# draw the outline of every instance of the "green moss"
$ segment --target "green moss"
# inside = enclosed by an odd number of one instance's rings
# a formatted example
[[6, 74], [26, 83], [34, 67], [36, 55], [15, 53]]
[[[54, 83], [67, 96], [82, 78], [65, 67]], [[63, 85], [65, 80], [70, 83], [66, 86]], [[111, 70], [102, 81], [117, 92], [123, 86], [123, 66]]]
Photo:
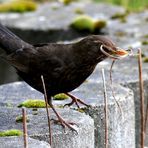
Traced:
[[123, 37], [127, 35], [127, 33], [122, 31], [119, 31], [115, 32], [115, 35], [119, 37]]
[[77, 111], [83, 113], [85, 112], [83, 108], [78, 108]]
[[148, 63], [148, 57], [144, 57], [143, 60], [143, 62]]
[[77, 8], [73, 11], [77, 14], [84, 14], [84, 12], [81, 8]]
[[115, 19], [119, 19], [125, 17], [127, 15], [124, 13], [116, 13], [110, 18]]
[[72, 2], [77, 1], [79, 0], [58, 0], [61, 2], [65, 5], [67, 5], [71, 3]]
[[28, 11], [32, 11], [36, 10], [37, 6], [35, 2], [24, 0], [15, 0], [13, 1], [0, 4], [0, 12], [19, 12], [20, 13]]
[[22, 131], [15, 129], [10, 129], [12, 130], [0, 131], [0, 137], [14, 136], [19, 136], [23, 135]]
[[106, 21], [102, 20], [97, 20], [92, 18], [92, 17], [85, 15], [81, 15], [77, 17], [76, 17], [72, 23], [71, 22], [71, 27], [75, 28], [74, 29], [82, 31], [83, 30], [87, 30], [91, 32], [93, 32], [97, 30], [99, 30], [105, 27], [106, 25]]
[[66, 94], [62, 93], [61, 93], [59, 94], [58, 94], [54, 96], [53, 97], [54, 100], [64, 100], [69, 98]]
[[126, 18], [128, 16], [129, 12], [124, 12], [126, 13], [116, 13], [110, 18], [113, 19], [119, 19], [121, 21], [119, 22], [125, 23], [127, 21]]
[[147, 34], [142, 37], [147, 38], [148, 38], [148, 34]]
[[142, 45], [148, 45], [148, 41], [142, 41]]
[[27, 100], [18, 105], [18, 107], [22, 107], [31, 108], [45, 108], [45, 101], [41, 100], [34, 100], [31, 99]]
[[[16, 117], [16, 122], [18, 123], [23, 122], [23, 116], [21, 115]], [[29, 122], [30, 121], [28, 117], [27, 117], [26, 121]]]

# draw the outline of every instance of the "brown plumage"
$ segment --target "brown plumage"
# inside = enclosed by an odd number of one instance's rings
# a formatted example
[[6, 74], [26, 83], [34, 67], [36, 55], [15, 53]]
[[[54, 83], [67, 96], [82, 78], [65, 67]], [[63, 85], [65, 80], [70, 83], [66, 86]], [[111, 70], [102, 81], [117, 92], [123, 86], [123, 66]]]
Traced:
[[[111, 54], [112, 52], [117, 50], [115, 44], [109, 39], [102, 36], [96, 35], [88, 36], [81, 40], [76, 43], [67, 44], [63, 44], [49, 43], [45, 44], [31, 45], [23, 41], [2, 25], [0, 23], [0, 47], [4, 49], [7, 55], [5, 58], [13, 67], [15, 67], [18, 74], [21, 78], [31, 86], [37, 90], [43, 93], [43, 86], [41, 80], [41, 75], [43, 75], [45, 82], [48, 95], [48, 102], [56, 113], [57, 113], [54, 108], [51, 101], [51, 96], [60, 93], [67, 93], [73, 90], [83, 83], [86, 79], [93, 71], [98, 63], [107, 58], [107, 56], [101, 52], [100, 48], [102, 44], [105, 51]], [[61, 122], [68, 127], [73, 128], [61, 118], [58, 117]]]

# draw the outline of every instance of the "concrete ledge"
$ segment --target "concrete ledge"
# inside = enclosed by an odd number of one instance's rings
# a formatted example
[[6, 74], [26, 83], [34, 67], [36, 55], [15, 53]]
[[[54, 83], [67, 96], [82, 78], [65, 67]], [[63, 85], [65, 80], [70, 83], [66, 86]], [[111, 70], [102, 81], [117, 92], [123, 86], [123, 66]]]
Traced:
[[[68, 109], [57, 109], [60, 114], [62, 115], [65, 120], [76, 123], [77, 125], [78, 126], [74, 125], [74, 128], [77, 130], [78, 134], [66, 128], [64, 133], [64, 129], [61, 126], [56, 124], [52, 123], [51, 127], [52, 131], [53, 143], [52, 147], [55, 148], [76, 148], [74, 147], [80, 148], [84, 148], [88, 147], [90, 148], [94, 148], [94, 124], [92, 119], [88, 116], [79, 112]], [[43, 141], [49, 142], [48, 129], [47, 119], [45, 109], [38, 109], [37, 114], [38, 115], [34, 115], [32, 109], [27, 109], [28, 114], [28, 118], [31, 120], [28, 123], [28, 133], [31, 138]], [[22, 124], [15, 121], [16, 117], [21, 114], [21, 110], [20, 109], [12, 108], [1, 108], [0, 111], [0, 121], [2, 121], [0, 124], [0, 130], [17, 129], [23, 130], [22, 129]], [[51, 114], [51, 118], [56, 118], [52, 111], [50, 109]]]
[[[24, 140], [23, 142], [23, 137], [1, 137], [0, 140], [0, 147], [5, 148], [23, 148], [24, 146], [23, 144]], [[28, 144], [29, 148], [50, 148], [50, 145], [47, 143], [43, 141], [36, 140], [31, 138], [28, 138]]]
[[[115, 102], [115, 101], [110, 93], [110, 96], [108, 93], [108, 117], [109, 127], [108, 131], [109, 135], [108, 142], [109, 140], [109, 147], [114, 147], [118, 148], [123, 147], [129, 147], [134, 148], [135, 146], [135, 114], [134, 110], [135, 106], [134, 105], [134, 96], [131, 90], [129, 89], [124, 88], [119, 85], [115, 85], [114, 89], [116, 93], [115, 97], [120, 105], [121, 109], [121, 111]], [[104, 109], [104, 103], [102, 103], [103, 98], [100, 94], [100, 96], [98, 96], [98, 101], [94, 102], [95, 106], [94, 104], [93, 107], [86, 110], [87, 113], [94, 119], [95, 125], [95, 147], [97, 148], [104, 147], [105, 139], [105, 127], [104, 122], [105, 124]]]
[[[116, 84], [116, 86], [114, 86], [115, 95], [122, 109], [122, 115], [112, 96], [111, 90], [109, 85], [107, 85], [108, 91], [108, 98], [109, 118], [109, 145], [117, 148], [122, 146], [127, 147], [132, 147], [134, 148], [135, 144], [135, 124], [134, 99], [132, 91], [129, 89]], [[85, 110], [87, 114], [88, 114], [94, 119], [95, 125], [95, 144], [96, 148], [99, 147], [104, 147], [104, 114], [103, 87], [102, 83], [94, 83], [90, 81], [89, 83], [86, 82], [81, 86], [72, 92], [74, 95], [80, 98], [84, 98], [85, 102], [91, 105], [92, 107], [87, 110], [88, 109]], [[34, 99], [42, 97], [42, 95], [27, 85], [26, 83], [22, 82], [15, 82], [17, 83], [13, 83], [6, 85], [2, 85], [0, 88], [0, 100], [2, 100], [3, 104], [7, 105], [7, 102], [11, 103], [14, 108], [12, 110], [20, 103], [29, 97], [30, 98]], [[48, 141], [47, 138], [48, 139], [46, 135], [41, 133], [45, 132], [49, 129], [43, 130], [39, 125], [41, 124], [37, 124], [38, 128], [42, 130], [37, 134], [41, 134], [39, 135], [35, 134], [33, 138], [39, 138], [37, 139]], [[76, 123], [80, 123], [80, 119], [78, 119], [79, 115], [74, 116], [69, 112], [72, 110], [68, 110], [68, 112], [64, 109], [64, 115], [65, 117], [65, 113], [71, 116], [66, 118], [74, 121], [76, 117]], [[87, 138], [83, 138], [84, 130], [86, 133], [89, 128], [84, 128], [84, 129], [80, 135], [79, 138], [77, 136], [72, 134], [69, 137], [73, 136], [74, 137], [76, 136], [75, 140], [78, 144], [82, 139], [86, 139]], [[66, 100], [64, 101], [54, 101], [54, 104], [58, 105], [62, 105], [70, 101], [71, 100]], [[61, 142], [64, 137], [58, 138], [56, 136], [56, 142]], [[42, 119], [39, 115], [38, 120], [41, 121], [47, 121], [46, 119]], [[87, 122], [89, 121], [85, 120], [83, 126], [86, 127], [88, 123]], [[33, 125], [29, 123], [29, 127], [32, 126], [37, 125], [35, 124], [39, 122], [34, 123], [33, 121]], [[63, 130], [61, 129], [63, 128], [59, 129], [55, 132], [53, 133], [58, 133]], [[87, 135], [91, 132], [89, 131], [85, 134]], [[79, 113], [80, 117], [84, 114]], [[46, 118], [45, 114], [43, 118]], [[56, 125], [55, 127], [52, 129], [56, 129]], [[47, 125], [45, 125], [45, 126], [47, 129]], [[77, 137], [79, 140], [77, 142]], [[67, 141], [69, 141], [68, 138]], [[31, 130], [30, 128], [29, 131]], [[30, 135], [32, 134], [31, 132]], [[72, 142], [67, 142], [70, 143]]]

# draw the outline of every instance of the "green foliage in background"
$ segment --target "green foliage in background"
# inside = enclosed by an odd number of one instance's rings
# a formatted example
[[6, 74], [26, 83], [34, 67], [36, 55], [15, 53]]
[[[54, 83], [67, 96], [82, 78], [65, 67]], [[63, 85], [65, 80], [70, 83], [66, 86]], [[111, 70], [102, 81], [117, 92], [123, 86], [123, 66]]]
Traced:
[[146, 8], [148, 8], [148, 0], [93, 0], [96, 2], [105, 2], [118, 5], [124, 6], [127, 10], [134, 11], [140, 11]]

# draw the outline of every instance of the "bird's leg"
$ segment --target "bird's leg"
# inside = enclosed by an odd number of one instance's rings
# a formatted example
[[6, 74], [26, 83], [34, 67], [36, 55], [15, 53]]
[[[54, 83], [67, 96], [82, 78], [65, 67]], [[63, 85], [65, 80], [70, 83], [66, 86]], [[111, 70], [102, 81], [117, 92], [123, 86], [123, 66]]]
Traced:
[[56, 115], [58, 119], [59, 120], [53, 119], [51, 119], [58, 123], [59, 123], [63, 126], [64, 130], [66, 126], [72, 130], [73, 131], [77, 132], [76, 129], [75, 129], [70, 125], [72, 125], [76, 124], [72, 122], [68, 122], [64, 120], [61, 116], [56, 110], [52, 103], [51, 99], [48, 99], [48, 103]]
[[64, 108], [66, 106], [70, 106], [74, 104], [75, 103], [78, 108], [80, 108], [79, 104], [77, 103], [79, 103], [86, 106], [87, 107], [91, 106], [87, 104], [78, 98], [77, 98], [71, 94], [67, 93], [64, 93], [72, 99], [73, 100], [69, 103], [64, 105]]

